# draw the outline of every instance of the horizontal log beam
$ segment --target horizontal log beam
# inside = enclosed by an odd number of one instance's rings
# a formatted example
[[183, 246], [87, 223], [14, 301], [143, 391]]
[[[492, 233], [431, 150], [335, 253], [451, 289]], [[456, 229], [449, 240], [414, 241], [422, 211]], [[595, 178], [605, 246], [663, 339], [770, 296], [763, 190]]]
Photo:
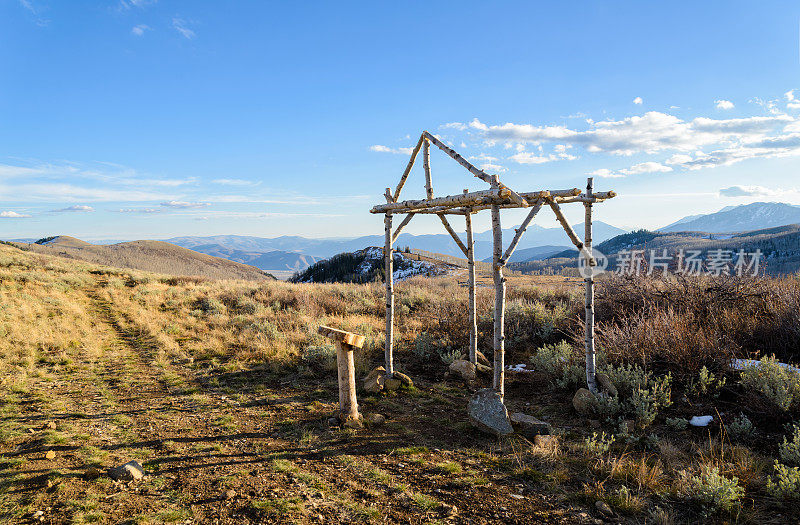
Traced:
[[[455, 195], [428, 199], [410, 200], [383, 204], [375, 206], [371, 209], [371, 213], [386, 213], [409, 212], [419, 209], [428, 209], [441, 206], [452, 207], [467, 206], [485, 204], [502, 204], [513, 203], [507, 190], [499, 189], [490, 189], [459, 195]], [[547, 197], [551, 194], [546, 191], [531, 193], [537, 198]]]

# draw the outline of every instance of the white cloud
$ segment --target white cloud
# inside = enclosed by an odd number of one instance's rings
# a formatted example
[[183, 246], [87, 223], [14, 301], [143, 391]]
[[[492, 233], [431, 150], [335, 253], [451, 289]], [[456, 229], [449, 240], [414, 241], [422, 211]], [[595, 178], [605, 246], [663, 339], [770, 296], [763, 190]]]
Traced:
[[637, 105], [641, 105], [643, 103], [643, 99], [640, 97], [635, 97], [637, 98], [633, 99], [633, 103]]
[[142, 213], [146, 214], [159, 213], [163, 210], [155, 208], [123, 208], [116, 211], [119, 213]]
[[52, 211], [58, 213], [63, 212], [92, 212], [95, 210], [91, 206], [85, 205], [75, 205], [56, 210]]
[[788, 109], [797, 110], [795, 109], [800, 109], [800, 100], [794, 100], [787, 103], [786, 106]]
[[480, 164], [479, 168], [484, 171], [499, 173], [507, 171], [507, 168], [497, 164], [489, 163]]
[[182, 36], [188, 39], [191, 39], [195, 37], [195, 32], [187, 27], [187, 21], [177, 17], [172, 19], [172, 24], [174, 29], [179, 32]]
[[795, 100], [794, 89], [787, 91], [784, 95], [785, 99], [790, 102]]
[[468, 126], [466, 124], [458, 122], [450, 122], [440, 126], [441, 128], [450, 129], [454, 129], [462, 131], [467, 129]]
[[778, 196], [789, 192], [782, 190], [775, 190], [761, 186], [755, 185], [750, 186], [744, 185], [736, 185], [726, 188], [720, 189], [719, 192], [720, 196], [729, 197], [740, 197], [763, 196]]
[[32, 216], [27, 214], [22, 214], [12, 211], [3, 211], [1, 212], [0, 213], [0, 218], [28, 218]]
[[550, 162], [556, 159], [554, 156], [541, 156], [531, 152], [527, 152], [523, 151], [515, 154], [509, 157], [509, 159], [520, 164], [540, 164]]
[[137, 36], [142, 36], [145, 32], [146, 31], [150, 29], [147, 25], [143, 24], [139, 24], [139, 25], [134, 26], [131, 31], [131, 33]]
[[221, 178], [219, 179], [214, 179], [212, 182], [216, 184], [234, 186], [255, 186], [261, 184], [261, 180], [256, 182], [242, 179], [230, 178]]
[[391, 148], [386, 146], [380, 145], [372, 145], [369, 149], [375, 152], [410, 155], [413, 151], [413, 148], [406, 148], [402, 147], [398, 148]]
[[674, 154], [664, 162], [670, 165], [680, 164], [684, 164], [688, 162], [692, 161], [692, 156], [685, 154]]
[[636, 175], [646, 173], [658, 173], [656, 172], [664, 173], [673, 171], [673, 167], [666, 166], [657, 162], [648, 161], [642, 163], [636, 164], [628, 168], [620, 170], [620, 173], [627, 175]]
[[729, 110], [734, 108], [734, 104], [731, 101], [727, 100], [721, 99], [715, 101], [716, 107], [716, 108], [725, 110]]
[[205, 207], [210, 205], [209, 203], [199, 202], [192, 202], [178, 201], [173, 200], [169, 201], [163, 202], [159, 205], [166, 207], [175, 208], [198, 208]]
[[626, 176], [619, 173], [614, 172], [611, 170], [605, 168], [601, 168], [587, 173], [587, 175], [595, 176], [603, 178], [622, 178]]

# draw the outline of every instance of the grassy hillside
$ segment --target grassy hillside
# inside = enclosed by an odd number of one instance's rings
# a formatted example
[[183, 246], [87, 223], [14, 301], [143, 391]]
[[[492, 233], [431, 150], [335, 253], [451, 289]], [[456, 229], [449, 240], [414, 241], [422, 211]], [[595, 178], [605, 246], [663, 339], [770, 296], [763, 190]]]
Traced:
[[[30, 521], [37, 510], [48, 523], [122, 522], [129, 523], [509, 522], [588, 523], [601, 517], [595, 503], [606, 502], [618, 521], [663, 523], [713, 521], [796, 522], [800, 517], [791, 492], [776, 493], [774, 459], [792, 466], [780, 445], [790, 422], [800, 417], [800, 379], [785, 370], [780, 383], [769, 383], [782, 369], [768, 365], [749, 377], [730, 369], [730, 358], [775, 352], [784, 360], [796, 359], [800, 341], [800, 282], [796, 279], [663, 281], [610, 279], [598, 284], [597, 311], [601, 370], [612, 376], [620, 395], [599, 401], [586, 416], [575, 413], [570, 399], [582, 380], [580, 337], [582, 302], [580, 285], [552, 280], [546, 286], [508, 282], [507, 361], [533, 363], [538, 373], [510, 376], [505, 400], [510, 410], [536, 415], [554, 426], [551, 440], [531, 442], [519, 435], [498, 441], [471, 428], [464, 409], [470, 390], [491, 380], [479, 375], [477, 386], [446, 375], [448, 363], [467, 345], [465, 290], [454, 278], [413, 278], [397, 284], [397, 367], [413, 376], [416, 387], [387, 395], [358, 394], [363, 414], [382, 413], [388, 422], [356, 431], [328, 425], [338, 401], [334, 348], [315, 331], [323, 323], [366, 335], [365, 349], [356, 353], [358, 377], [382, 361], [383, 293], [381, 284], [302, 284], [185, 278], [76, 262], [0, 245], [0, 517], [11, 522]], [[149, 474], [141, 482], [114, 484], [103, 471], [132, 459], [141, 462]], [[478, 289], [480, 345], [487, 354], [491, 344], [491, 289]], [[685, 427], [688, 417], [711, 414], [716, 421], [708, 428]], [[764, 385], [786, 384], [780, 397]]]
[[94, 245], [69, 236], [56, 236], [28, 244], [24, 243], [14, 243], [23, 248], [38, 253], [53, 255], [121, 268], [128, 268], [175, 275], [194, 276], [222, 279], [266, 280], [274, 277], [255, 267], [197, 252], [161, 241], [136, 241], [107, 245]]

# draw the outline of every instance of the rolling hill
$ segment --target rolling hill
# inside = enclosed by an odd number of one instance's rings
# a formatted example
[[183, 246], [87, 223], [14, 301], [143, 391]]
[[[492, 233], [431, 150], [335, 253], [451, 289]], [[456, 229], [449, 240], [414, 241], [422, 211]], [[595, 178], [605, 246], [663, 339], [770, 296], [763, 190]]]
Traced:
[[57, 236], [40, 240], [34, 243], [13, 243], [17, 246], [33, 252], [70, 258], [109, 266], [135, 269], [159, 273], [184, 276], [197, 276], [216, 279], [239, 279], [255, 281], [275, 279], [271, 275], [255, 267], [222, 258], [211, 256], [165, 242], [148, 240], [126, 242], [108, 245], [94, 245], [73, 237], [65, 236]]

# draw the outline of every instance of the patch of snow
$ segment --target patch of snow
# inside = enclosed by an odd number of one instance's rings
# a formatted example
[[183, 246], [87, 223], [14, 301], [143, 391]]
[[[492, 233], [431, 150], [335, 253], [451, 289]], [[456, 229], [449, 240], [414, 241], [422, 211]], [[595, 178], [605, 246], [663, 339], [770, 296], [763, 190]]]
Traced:
[[[731, 367], [735, 370], [743, 370], [747, 368], [753, 367], [757, 367], [760, 365], [760, 361], [751, 359], [734, 359], [731, 364]], [[790, 365], [786, 363], [779, 362], [778, 365], [785, 368], [795, 372], [800, 372], [800, 368]]]
[[689, 424], [696, 427], [704, 427], [709, 425], [713, 420], [713, 416], [708, 415], [706, 416], [694, 416], [690, 419]]
[[510, 372], [519, 373], [530, 373], [536, 371], [532, 367], [528, 368], [527, 364], [521, 363], [523, 364], [509, 365], [506, 366], [506, 371]]

